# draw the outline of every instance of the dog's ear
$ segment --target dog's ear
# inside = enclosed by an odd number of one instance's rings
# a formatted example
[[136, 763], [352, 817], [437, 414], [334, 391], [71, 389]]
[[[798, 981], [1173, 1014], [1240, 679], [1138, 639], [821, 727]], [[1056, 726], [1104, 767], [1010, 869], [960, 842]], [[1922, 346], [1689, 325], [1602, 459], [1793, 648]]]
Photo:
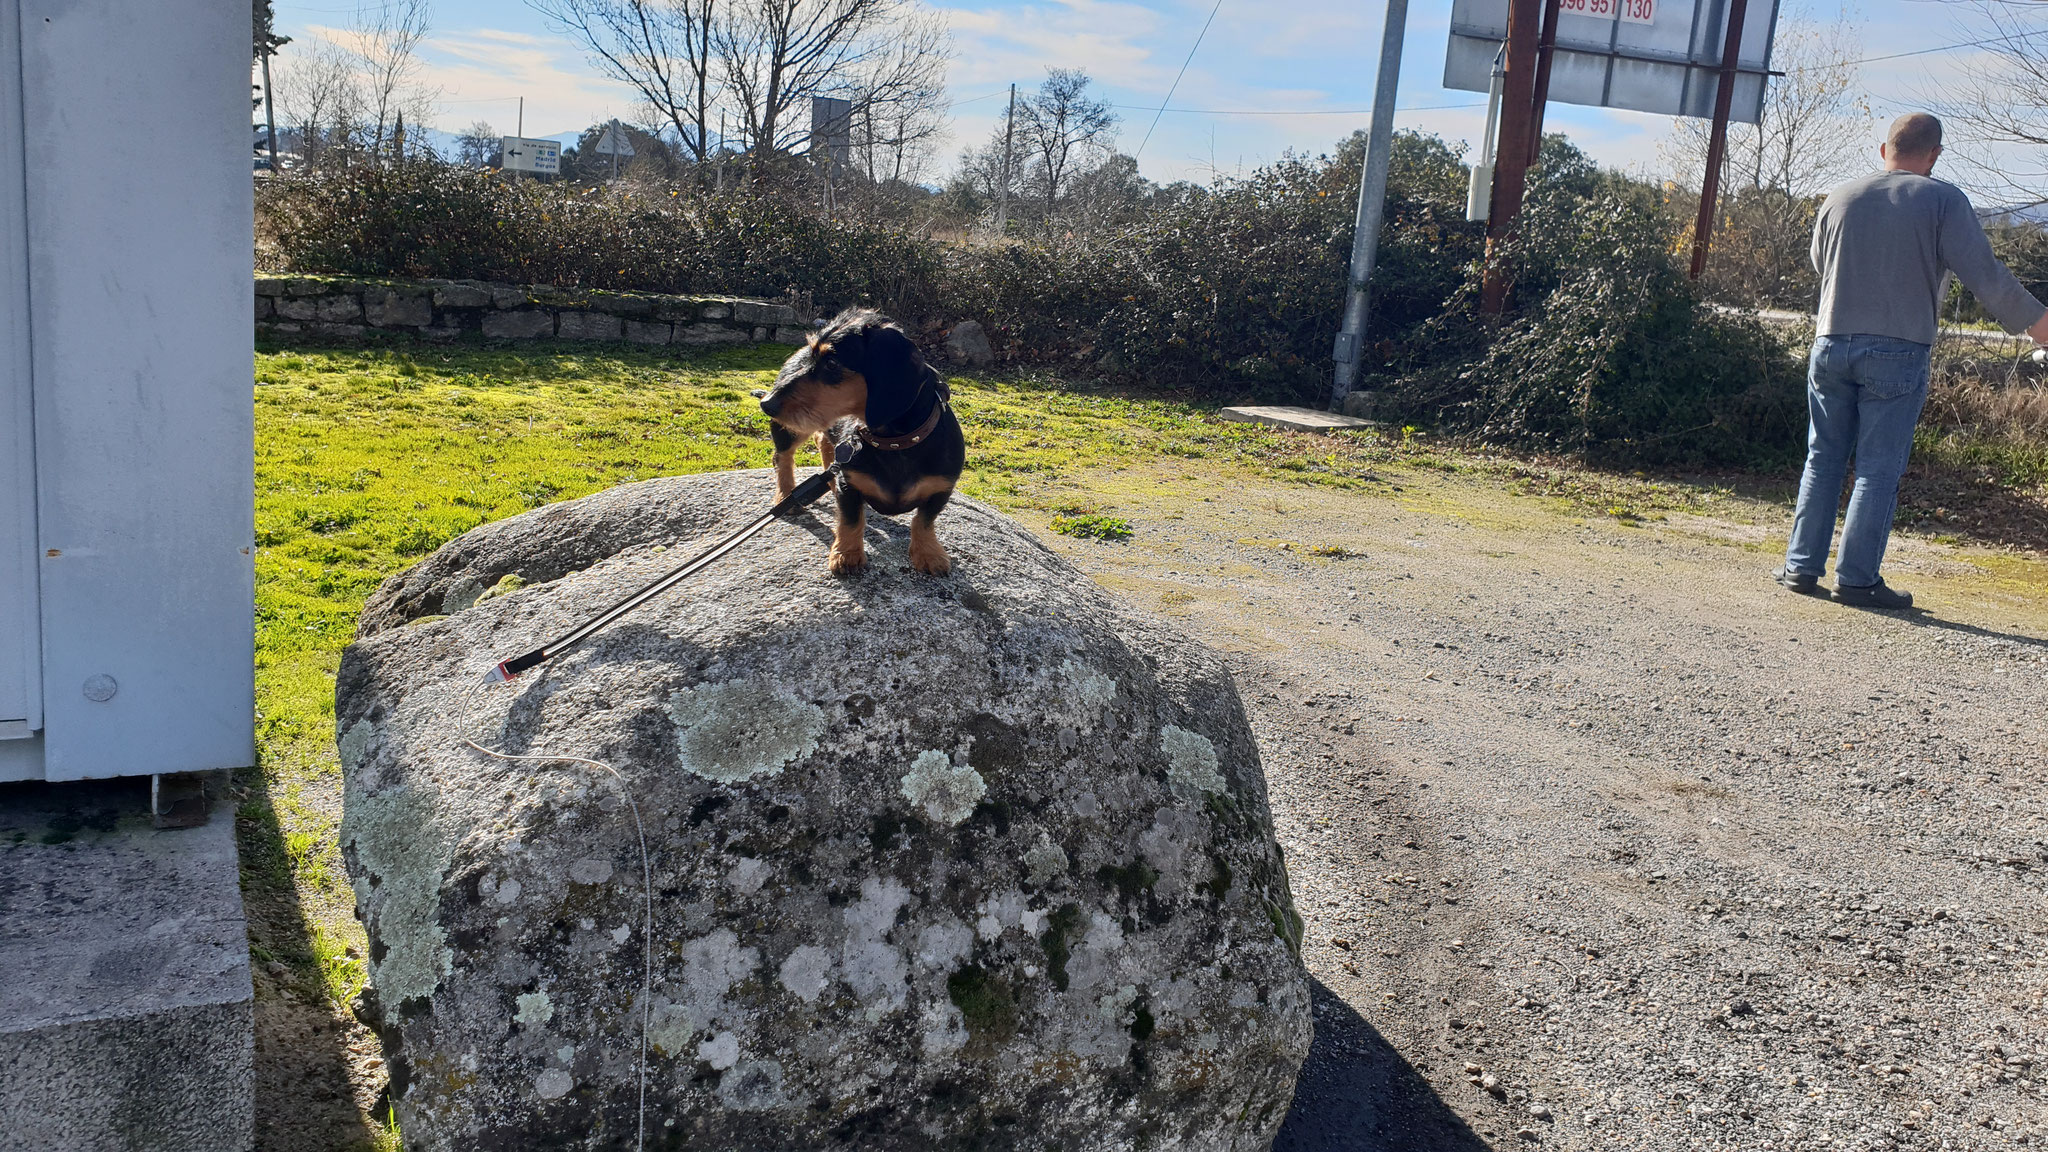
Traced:
[[878, 326], [865, 331], [860, 365], [851, 365], [865, 377], [867, 385], [865, 421], [871, 428], [888, 427], [907, 414], [918, 394], [921, 378], [919, 353], [909, 338], [897, 328]]

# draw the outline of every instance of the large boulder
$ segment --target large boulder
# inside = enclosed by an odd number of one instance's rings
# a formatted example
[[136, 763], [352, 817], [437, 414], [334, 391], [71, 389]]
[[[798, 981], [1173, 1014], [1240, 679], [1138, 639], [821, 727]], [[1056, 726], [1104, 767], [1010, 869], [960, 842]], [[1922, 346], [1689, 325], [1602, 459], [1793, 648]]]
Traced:
[[1004, 516], [962, 498], [938, 522], [955, 574], [939, 580], [909, 570], [903, 524], [873, 519], [869, 570], [853, 580], [828, 576], [823, 516], [773, 526], [718, 565], [562, 658], [507, 685], [478, 687], [488, 667], [566, 630], [766, 508], [774, 489], [766, 471], [646, 481], [474, 530], [384, 585], [338, 675], [337, 736], [345, 773], [344, 854], [372, 946], [365, 1010], [384, 1040], [402, 1132], [413, 1149], [1266, 1149], [1287, 1110], [1312, 1027], [1298, 931], [1254, 741], [1227, 671], [1214, 654], [1119, 604]]

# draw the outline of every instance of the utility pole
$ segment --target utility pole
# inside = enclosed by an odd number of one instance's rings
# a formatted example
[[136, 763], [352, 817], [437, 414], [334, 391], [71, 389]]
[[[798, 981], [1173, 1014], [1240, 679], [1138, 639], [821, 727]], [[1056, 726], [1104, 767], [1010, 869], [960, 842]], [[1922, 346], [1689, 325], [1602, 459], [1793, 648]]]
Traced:
[[522, 96], [518, 98], [518, 105], [517, 126], [515, 130], [515, 136], [523, 138], [523, 108], [524, 98]]
[[1533, 166], [1540, 158], [1540, 151], [1560, 13], [1560, 0], [1545, 0], [1533, 99], [1533, 118], [1529, 161]]
[[1696, 282], [1702, 275], [1707, 259], [1722, 167], [1725, 157], [1727, 131], [1748, 0], [1730, 0], [1727, 17], [1727, 26], [1717, 85], [1714, 116], [1697, 219], [1689, 277]]
[[[262, 57], [262, 71], [270, 172], [273, 177], [278, 174], [278, 154], [275, 127], [273, 90], [270, 61], [274, 51], [266, 44]], [[302, 144], [302, 156], [306, 153]]]
[[726, 112], [721, 108], [720, 117], [720, 125], [717, 156], [715, 169], [716, 191], [723, 192], [724, 180], [727, 128]]
[[618, 175], [618, 163], [619, 149], [623, 142], [618, 120], [614, 118], [611, 122], [610, 138], [611, 150], [611, 169], [610, 178], [612, 182], [616, 182]]
[[[1406, 0], [1388, 0], [1368, 144], [1362, 172], [1343, 322], [1333, 350], [1335, 373], [1330, 409], [1341, 412], [1359, 374], [1368, 309], [1370, 281], [1376, 263], [1376, 251], [1384, 213], [1384, 200], [1389, 168], [1398, 81], [1408, 4]], [[1367, 394], [1361, 415], [1370, 415], [1372, 397]]]
[[1012, 146], [1016, 97], [1016, 86], [1013, 82], [1010, 86], [1009, 105], [1006, 120], [1003, 155], [1000, 170], [1000, 182], [998, 192], [998, 205], [995, 232], [998, 237], [1006, 235], [1008, 202], [1011, 180]]
[[1482, 313], [1496, 316], [1504, 309], [1508, 288], [1501, 249], [1514, 232], [1525, 190], [1526, 172], [1535, 148], [1533, 130], [1535, 71], [1540, 23], [1545, 0], [1510, 0], [1510, 5], [1497, 164], [1494, 179], [1482, 288]]

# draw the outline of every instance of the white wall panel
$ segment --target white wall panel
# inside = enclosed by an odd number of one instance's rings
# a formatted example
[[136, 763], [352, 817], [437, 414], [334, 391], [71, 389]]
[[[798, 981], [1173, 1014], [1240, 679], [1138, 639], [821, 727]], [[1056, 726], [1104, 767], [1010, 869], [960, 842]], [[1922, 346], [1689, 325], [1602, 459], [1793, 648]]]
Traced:
[[20, 0], [40, 579], [44, 774], [54, 780], [240, 766], [253, 761], [251, 206], [248, 16], [242, 0], [135, 3], [130, 0]]
[[[0, 0], [0, 741], [25, 740], [42, 727], [39, 682], [40, 656], [34, 510], [34, 449], [26, 252], [25, 183], [19, 74], [19, 12], [16, 0]], [[0, 763], [0, 779], [8, 779], [8, 763]], [[27, 763], [20, 752], [8, 761]]]

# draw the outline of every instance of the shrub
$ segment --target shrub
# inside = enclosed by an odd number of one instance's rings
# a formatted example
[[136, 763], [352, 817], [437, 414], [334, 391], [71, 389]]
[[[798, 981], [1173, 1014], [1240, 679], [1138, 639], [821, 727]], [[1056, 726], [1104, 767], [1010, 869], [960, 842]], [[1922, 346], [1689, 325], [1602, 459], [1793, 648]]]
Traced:
[[1446, 313], [1425, 326], [1407, 365], [1412, 371], [1391, 383], [1390, 416], [1452, 427], [1492, 443], [1555, 450], [1609, 463], [1783, 463], [1798, 454], [1805, 417], [1802, 372], [1781, 339], [1750, 316], [1720, 313], [1708, 306], [1676, 262], [1674, 231], [1650, 189], [1594, 172], [1578, 152], [1554, 138], [1532, 190], [1518, 239], [1503, 253], [1519, 308], [1493, 329], [1475, 313], [1479, 287], [1476, 268]]
[[[1346, 281], [1362, 139], [1354, 135], [1331, 157], [1294, 157], [1208, 188], [1182, 188], [1110, 229], [986, 245], [946, 245], [903, 225], [850, 214], [828, 219], [792, 194], [623, 186], [518, 183], [422, 161], [266, 181], [259, 206], [274, 261], [288, 270], [499, 280], [597, 288], [799, 297], [824, 308], [873, 303], [931, 331], [966, 317], [982, 320], [1000, 354], [1013, 361], [1057, 362], [1233, 399], [1254, 396], [1316, 402], [1328, 394], [1330, 349]], [[1776, 338], [1753, 321], [1712, 311], [1675, 263], [1680, 238], [1655, 188], [1599, 169], [1561, 137], [1548, 137], [1532, 179], [1519, 238], [1501, 254], [1513, 278], [1512, 306], [1504, 321], [1475, 314], [1485, 230], [1462, 219], [1466, 172], [1460, 152], [1432, 135], [1397, 134], [1365, 355], [1394, 419], [1447, 428], [1499, 443], [1635, 462], [1766, 461], [1797, 453], [1803, 414], [1798, 370]]]
[[923, 238], [871, 223], [827, 220], [808, 207], [774, 195], [692, 193], [689, 197], [649, 188], [504, 181], [488, 171], [465, 170], [425, 160], [317, 173], [263, 184], [259, 208], [274, 264], [285, 270], [481, 280], [675, 293], [712, 292], [773, 297], [796, 291], [832, 305], [863, 301], [914, 313], [932, 296], [941, 266], [937, 247]]

